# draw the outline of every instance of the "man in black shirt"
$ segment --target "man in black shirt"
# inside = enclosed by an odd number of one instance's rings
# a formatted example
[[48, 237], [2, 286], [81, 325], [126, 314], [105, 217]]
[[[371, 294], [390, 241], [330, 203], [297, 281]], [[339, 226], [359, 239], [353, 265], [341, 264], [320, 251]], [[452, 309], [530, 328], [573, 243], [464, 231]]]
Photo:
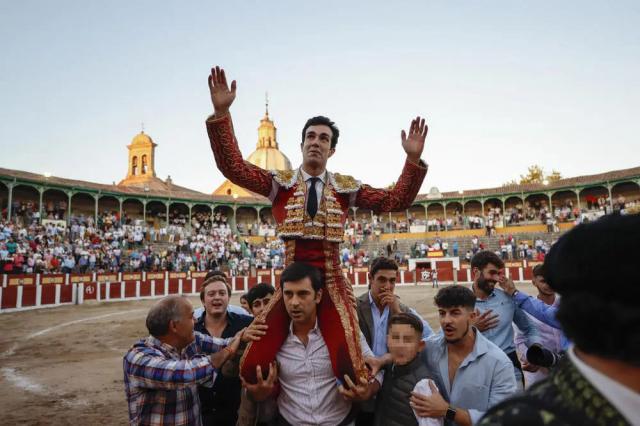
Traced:
[[[250, 325], [253, 318], [247, 315], [241, 315], [227, 311], [231, 292], [231, 288], [225, 275], [221, 272], [208, 274], [201, 287], [200, 296], [204, 309], [202, 315], [197, 319], [194, 329], [202, 333], [221, 338], [233, 337], [237, 332]], [[202, 411], [203, 425], [228, 426], [235, 426], [237, 419], [237, 414], [240, 402], [241, 384], [237, 374], [233, 375], [228, 374], [223, 367], [219, 372], [212, 388], [202, 386], [198, 387]]]

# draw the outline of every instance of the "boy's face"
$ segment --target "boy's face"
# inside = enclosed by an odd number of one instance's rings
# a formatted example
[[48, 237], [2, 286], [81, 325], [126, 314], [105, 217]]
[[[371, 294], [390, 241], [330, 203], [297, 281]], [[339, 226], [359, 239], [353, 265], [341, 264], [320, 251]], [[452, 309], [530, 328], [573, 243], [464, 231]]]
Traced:
[[393, 361], [396, 365], [404, 365], [409, 363], [424, 349], [425, 345], [421, 335], [410, 324], [392, 324], [387, 335], [387, 343], [388, 349], [392, 357]]
[[253, 301], [251, 307], [251, 311], [254, 316], [254, 317], [258, 317], [263, 311], [269, 303], [273, 295], [269, 294], [265, 296], [265, 297], [257, 299]]

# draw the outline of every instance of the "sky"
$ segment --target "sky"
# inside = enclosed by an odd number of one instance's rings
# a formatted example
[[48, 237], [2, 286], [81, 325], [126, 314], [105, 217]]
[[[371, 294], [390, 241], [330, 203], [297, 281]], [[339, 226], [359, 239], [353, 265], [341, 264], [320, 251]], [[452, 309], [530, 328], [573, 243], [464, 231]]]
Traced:
[[553, 168], [568, 177], [639, 166], [640, 44], [640, 2], [634, 1], [377, 1], [235, 1], [22, 1], [0, 1], [0, 167], [104, 183], [118, 182], [127, 175], [127, 146], [143, 126], [156, 143], [156, 173], [163, 179], [170, 175], [175, 184], [210, 193], [225, 180], [215, 166], [204, 123], [212, 108], [206, 81], [212, 65], [222, 65], [239, 86], [231, 111], [240, 147], [245, 157], [254, 151], [267, 90], [280, 148], [296, 167], [301, 161], [300, 132], [307, 118], [326, 114], [340, 127], [340, 140], [327, 168], [355, 177], [374, 186], [386, 186], [398, 179], [406, 155], [401, 148], [400, 133], [417, 114], [425, 117], [430, 128], [423, 157], [430, 169], [421, 190], [454, 191], [498, 186], [525, 173], [528, 165], [539, 164], [549, 173]]

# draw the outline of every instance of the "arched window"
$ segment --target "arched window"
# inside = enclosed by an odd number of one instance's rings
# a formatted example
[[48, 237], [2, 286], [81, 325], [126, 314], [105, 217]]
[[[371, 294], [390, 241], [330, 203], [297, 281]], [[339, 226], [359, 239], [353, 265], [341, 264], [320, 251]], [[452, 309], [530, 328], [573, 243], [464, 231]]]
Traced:
[[231, 188], [227, 189], [226, 193], [228, 194], [226, 195], [231, 195], [232, 193], [231, 189], [229, 189]]
[[132, 160], [132, 175], [134, 175], [134, 177], [137, 173], [137, 156], [134, 156]]
[[142, 156], [142, 160], [141, 169], [142, 174], [146, 174], [147, 172], [147, 166], [148, 168], [147, 161], [147, 156], [146, 154]]

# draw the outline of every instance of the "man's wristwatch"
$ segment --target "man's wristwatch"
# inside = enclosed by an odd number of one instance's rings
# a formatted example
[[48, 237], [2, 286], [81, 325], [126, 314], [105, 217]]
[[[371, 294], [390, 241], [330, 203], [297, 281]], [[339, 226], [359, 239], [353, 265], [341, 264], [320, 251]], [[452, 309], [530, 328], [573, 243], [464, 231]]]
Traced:
[[445, 420], [446, 419], [450, 421], [454, 421], [456, 413], [456, 409], [453, 406], [449, 405], [446, 412], [445, 416]]
[[516, 288], [516, 291], [515, 289], [511, 296], [514, 298], [515, 298], [515, 297], [518, 293], [519, 292]]

